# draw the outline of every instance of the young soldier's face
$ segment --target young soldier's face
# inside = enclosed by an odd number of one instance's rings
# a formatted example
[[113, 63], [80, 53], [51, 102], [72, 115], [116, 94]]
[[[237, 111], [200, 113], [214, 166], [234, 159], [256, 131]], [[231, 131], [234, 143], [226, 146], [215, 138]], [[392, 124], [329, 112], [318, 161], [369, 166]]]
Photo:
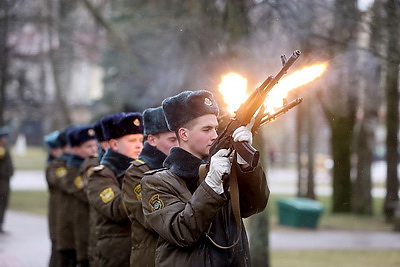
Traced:
[[84, 143], [77, 147], [73, 147], [73, 153], [83, 158], [86, 158], [90, 156], [96, 155], [97, 151], [97, 140], [93, 139], [85, 142]]
[[117, 139], [112, 139], [110, 140], [110, 144], [113, 150], [128, 157], [135, 159], [137, 159], [143, 147], [143, 134], [130, 134], [121, 137]]
[[212, 114], [208, 114], [197, 118], [188, 123], [187, 128], [180, 128], [179, 131], [181, 141], [180, 146], [184, 149], [188, 151], [199, 158], [204, 158], [208, 156], [210, 148], [213, 142], [217, 137], [217, 130], [218, 124], [217, 117]]
[[57, 158], [61, 156], [63, 152], [62, 148], [54, 148], [50, 149], [50, 154], [55, 157]]
[[163, 132], [165, 133], [161, 133], [154, 135], [149, 135], [148, 138], [148, 143], [153, 146], [155, 147], [166, 155], [169, 155], [170, 151], [171, 148], [174, 147], [178, 146], [178, 141], [175, 132]]

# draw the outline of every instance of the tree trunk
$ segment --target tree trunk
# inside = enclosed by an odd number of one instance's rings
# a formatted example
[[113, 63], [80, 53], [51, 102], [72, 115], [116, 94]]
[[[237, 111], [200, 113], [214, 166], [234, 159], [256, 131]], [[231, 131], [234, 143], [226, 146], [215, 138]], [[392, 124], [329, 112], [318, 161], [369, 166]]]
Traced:
[[399, 44], [399, 36], [398, 23], [400, 16], [399, 7], [395, 0], [388, 0], [385, 6], [387, 17], [388, 42], [387, 47], [387, 55], [388, 59], [387, 63], [386, 84], [386, 96], [387, 106], [386, 125], [387, 129], [386, 144], [387, 178], [386, 189], [387, 191], [384, 204], [384, 213], [388, 222], [392, 219], [394, 211], [393, 202], [397, 202], [399, 199], [398, 193], [399, 189], [398, 166], [399, 162], [398, 141], [399, 119], [399, 85], [398, 81], [399, 77], [399, 65], [400, 61]]
[[[250, 232], [250, 237], [251, 261], [253, 266], [269, 266], [269, 222], [268, 209], [265, 209], [264, 211], [258, 214], [254, 215], [249, 218], [250, 224], [249, 230]], [[253, 144], [255, 148], [260, 151], [261, 155], [266, 155], [264, 143], [262, 139], [262, 129], [260, 129], [257, 135], [254, 136], [254, 140]], [[264, 170], [266, 173], [267, 165], [267, 161], [264, 156], [259, 159], [262, 161], [262, 166], [264, 166]], [[268, 204], [269, 206], [273, 203], [269, 202]]]
[[354, 183], [352, 202], [352, 212], [356, 214], [361, 214], [372, 215], [373, 211], [372, 199], [371, 190], [372, 186], [371, 181], [371, 169], [373, 158], [374, 126], [365, 121], [371, 118], [366, 118], [360, 122], [359, 129], [357, 141], [357, 177]]
[[9, 18], [9, 0], [2, 0], [0, 3], [0, 12], [2, 13], [2, 17], [0, 19], [0, 67], [1, 65], [0, 72], [0, 128], [5, 124], [4, 112], [6, 101], [6, 88], [8, 77], [8, 59], [9, 61], [7, 42], [8, 38]]
[[315, 160], [315, 141], [314, 122], [315, 118], [314, 105], [314, 101], [310, 98], [310, 104], [306, 106], [307, 116], [307, 156], [308, 154], [307, 161], [307, 188], [306, 197], [312, 199], [316, 198], [314, 190], [314, 184], [315, 174], [314, 170]]
[[302, 160], [303, 148], [303, 126], [304, 122], [303, 119], [304, 115], [304, 110], [303, 105], [301, 105], [297, 107], [296, 114], [296, 150], [297, 172], [298, 176], [297, 187], [297, 196], [300, 197], [305, 197], [304, 186], [304, 179], [305, 181], [304, 172], [304, 168]]
[[[49, 54], [55, 89], [55, 93], [56, 97], [55, 101], [57, 106], [59, 107], [57, 115], [54, 122], [56, 128], [61, 128], [71, 124], [71, 120], [69, 110], [66, 99], [66, 95], [70, 88], [73, 53], [72, 40], [72, 31], [69, 27], [72, 25], [68, 21], [68, 19], [70, 8], [64, 8], [69, 4], [61, 2], [55, 17], [52, 13], [48, 17], [49, 46], [50, 48]], [[56, 38], [53, 33], [55, 31], [59, 40], [59, 45], [57, 50], [53, 44], [53, 39]], [[50, 12], [51, 12], [52, 2], [51, 0], [47, 0]], [[59, 25], [52, 23], [56, 21], [59, 20]]]
[[[250, 252], [251, 257], [251, 261], [253, 266], [266, 266], [266, 267], [270, 266], [269, 261], [269, 222], [268, 213], [267, 209], [262, 212], [258, 214], [254, 215], [250, 218], [250, 232], [251, 254]], [[267, 204], [271, 206], [271, 203]]]
[[333, 169], [333, 191], [332, 212], [350, 212], [352, 188], [351, 187], [351, 181], [350, 177], [351, 165], [350, 159], [351, 153], [351, 144], [354, 124], [354, 120], [348, 117], [335, 117], [330, 123], [332, 132], [331, 141], [331, 147], [334, 164]]

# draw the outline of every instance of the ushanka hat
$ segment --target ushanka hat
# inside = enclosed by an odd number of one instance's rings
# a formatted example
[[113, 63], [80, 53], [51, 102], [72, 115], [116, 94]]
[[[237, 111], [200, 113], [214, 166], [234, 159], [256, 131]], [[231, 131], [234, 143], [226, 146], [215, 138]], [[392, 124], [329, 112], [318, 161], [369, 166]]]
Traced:
[[93, 128], [95, 132], [97, 140], [100, 142], [106, 141], [104, 137], [102, 129], [101, 122], [100, 120], [99, 120], [94, 123]]
[[63, 147], [62, 143], [60, 141], [59, 136], [61, 133], [60, 131], [56, 130], [44, 136], [43, 140], [48, 149], [52, 149], [59, 148]]
[[124, 112], [113, 114], [110, 119], [102, 120], [102, 127], [104, 138], [107, 140], [120, 138], [120, 137], [131, 134], [143, 134], [143, 119], [141, 113], [137, 112], [130, 112], [126, 113]]
[[185, 91], [179, 94], [172, 97], [166, 98], [162, 103], [162, 107], [164, 112], [168, 127], [172, 131], [174, 131], [188, 122], [198, 117], [209, 114], [213, 114], [218, 116], [219, 112], [218, 106], [211, 92], [204, 90], [197, 91]]
[[77, 126], [73, 126], [67, 133], [68, 144], [72, 147], [79, 146], [86, 142], [87, 141], [91, 140], [96, 139], [95, 131], [94, 130], [93, 125], [79, 125]]
[[167, 125], [167, 123], [161, 105], [160, 107], [154, 108], [149, 108], [145, 110], [144, 110], [143, 114], [144, 128], [144, 133], [146, 136], [150, 134], [154, 135], [159, 133], [168, 132], [170, 131]]

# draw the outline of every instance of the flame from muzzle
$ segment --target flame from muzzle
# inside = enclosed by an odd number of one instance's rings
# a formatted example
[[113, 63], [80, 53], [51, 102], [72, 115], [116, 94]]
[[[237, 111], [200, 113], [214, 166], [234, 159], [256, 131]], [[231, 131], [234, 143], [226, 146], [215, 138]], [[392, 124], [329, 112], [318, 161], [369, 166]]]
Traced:
[[[305, 67], [281, 79], [279, 83], [275, 85], [268, 95], [264, 104], [266, 107], [266, 112], [273, 113], [275, 109], [281, 108], [284, 104], [284, 100], [290, 91], [313, 81], [322, 75], [325, 71], [327, 67], [328, 63], [321, 63]], [[227, 106], [227, 109], [232, 115], [239, 107], [248, 97], [247, 88], [247, 79], [244, 77], [236, 73], [230, 73], [223, 76], [218, 88], [219, 92], [221, 93]]]

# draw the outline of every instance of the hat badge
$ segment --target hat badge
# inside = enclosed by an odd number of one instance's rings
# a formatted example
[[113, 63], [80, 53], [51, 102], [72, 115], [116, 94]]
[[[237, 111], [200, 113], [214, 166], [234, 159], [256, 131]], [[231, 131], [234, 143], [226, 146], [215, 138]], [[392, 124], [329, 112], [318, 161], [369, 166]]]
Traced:
[[208, 98], [204, 98], [204, 104], [208, 106], [211, 106], [212, 105], [212, 101]]
[[95, 135], [95, 131], [93, 129], [89, 129], [88, 132], [89, 137], [90, 136], [94, 136]]
[[140, 126], [140, 121], [137, 117], [133, 122], [134, 125], [136, 126]]

